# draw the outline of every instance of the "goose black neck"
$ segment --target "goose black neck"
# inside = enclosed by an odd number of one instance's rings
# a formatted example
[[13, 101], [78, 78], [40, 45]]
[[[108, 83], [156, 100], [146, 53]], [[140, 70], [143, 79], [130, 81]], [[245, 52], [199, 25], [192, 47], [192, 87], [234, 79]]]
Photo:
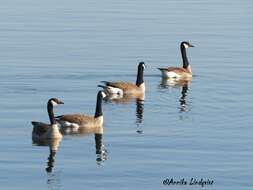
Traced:
[[144, 82], [143, 75], [143, 68], [141, 67], [138, 68], [137, 76], [136, 85], [139, 86]]
[[181, 47], [181, 51], [183, 62], [183, 68], [185, 68], [186, 69], [189, 65], [189, 63], [186, 52], [186, 49], [182, 43]]
[[96, 109], [95, 114], [95, 118], [99, 117], [103, 115], [102, 110], [102, 95], [101, 97], [100, 93], [98, 93], [97, 98]]
[[50, 103], [48, 103], [47, 108], [50, 121], [51, 125], [56, 124], [56, 121], [54, 117], [53, 109], [53, 105]]

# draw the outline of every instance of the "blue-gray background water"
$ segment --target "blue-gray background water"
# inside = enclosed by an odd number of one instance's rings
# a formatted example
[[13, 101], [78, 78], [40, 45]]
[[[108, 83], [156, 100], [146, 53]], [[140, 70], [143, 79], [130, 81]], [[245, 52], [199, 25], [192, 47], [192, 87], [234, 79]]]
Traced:
[[[96, 1], [92, 0], [56, 1], [9, 0], [1, 2], [0, 21], [0, 112], [1, 116], [0, 175], [1, 189], [82, 189], [86, 188], [93, 189], [171, 189], [190, 188], [179, 186], [163, 186], [162, 181], [167, 178], [181, 179], [200, 178], [215, 180], [214, 185], [205, 187], [207, 189], [252, 189], [253, 165], [252, 159], [253, 155], [252, 88], [253, 10], [253, 2], [249, 0], [242, 1], [236, 0], [226, 1], [212, 0], [202, 1], [192, 0], [174, 1], [157, 0], [121, 1], [111, 0]], [[123, 104], [103, 103], [104, 125], [103, 143], [107, 151], [107, 160], [101, 163], [96, 162], [95, 140], [93, 135], [81, 137], [65, 136], [60, 143], [55, 159], [53, 171], [48, 174], [45, 170], [49, 153], [49, 147], [32, 145], [31, 135], [32, 129], [30, 120], [47, 121], [46, 103], [49, 97], [58, 97], [66, 103], [55, 109], [56, 114], [69, 113], [81, 113], [94, 114], [97, 86], [100, 80], [126, 80], [135, 82], [138, 61], [145, 61], [148, 67], [145, 71], [146, 97], [140, 113], [136, 113], [136, 101]], [[188, 40], [197, 47], [187, 50], [194, 75], [192, 82], [188, 84], [188, 89], [183, 91], [181, 86], [175, 87], [161, 83], [160, 72], [155, 68], [163, 66], [181, 66], [179, 43], [183, 40]], [[199, 185], [191, 189], [201, 189]]]

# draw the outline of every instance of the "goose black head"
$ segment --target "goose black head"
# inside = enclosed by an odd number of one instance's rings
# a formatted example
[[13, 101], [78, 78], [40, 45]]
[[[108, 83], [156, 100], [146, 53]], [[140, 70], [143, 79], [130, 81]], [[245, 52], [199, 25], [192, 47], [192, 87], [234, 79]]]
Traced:
[[60, 100], [56, 98], [51, 98], [50, 100], [49, 98], [48, 104], [51, 104], [53, 106], [57, 106], [59, 104], [63, 104], [65, 103]]
[[140, 62], [138, 66], [138, 70], [143, 70], [147, 67], [146, 66], [144, 62]]
[[106, 96], [106, 93], [102, 90], [100, 90], [97, 95], [98, 95], [99, 98], [100, 96], [103, 100]]
[[136, 85], [139, 86], [144, 82], [143, 76], [144, 70], [146, 67], [145, 63], [144, 62], [140, 62], [138, 66], [138, 70], [137, 74]]
[[190, 47], [194, 47], [195, 46], [191, 44], [187, 41], [183, 41], [182, 43], [181, 41], [181, 47], [184, 47], [186, 49]]

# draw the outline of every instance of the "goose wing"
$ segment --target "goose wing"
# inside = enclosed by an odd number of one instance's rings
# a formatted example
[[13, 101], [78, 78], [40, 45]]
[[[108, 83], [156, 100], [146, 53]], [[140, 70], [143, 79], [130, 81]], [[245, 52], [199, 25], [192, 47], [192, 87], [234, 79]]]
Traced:
[[49, 128], [49, 124], [48, 124], [41, 122], [32, 121], [32, 125], [34, 126], [33, 129], [33, 133], [38, 134], [36, 135], [41, 135], [45, 133], [46, 133]]
[[116, 88], [122, 89], [123, 91], [131, 89], [134, 89], [138, 87], [134, 84], [129, 82], [120, 81], [116, 82], [100, 81], [103, 83], [107, 86], [110, 86]]
[[188, 74], [188, 70], [184, 68], [178, 67], [170, 67], [166, 68], [157, 68], [162, 71], [173, 72], [177, 74], [184, 73], [182, 72], [187, 72]]
[[79, 126], [88, 123], [94, 119], [94, 117], [81, 114], [67, 114], [69, 115], [65, 115], [57, 116], [56, 119], [61, 125], [63, 123], [61, 122], [66, 122], [79, 125]]

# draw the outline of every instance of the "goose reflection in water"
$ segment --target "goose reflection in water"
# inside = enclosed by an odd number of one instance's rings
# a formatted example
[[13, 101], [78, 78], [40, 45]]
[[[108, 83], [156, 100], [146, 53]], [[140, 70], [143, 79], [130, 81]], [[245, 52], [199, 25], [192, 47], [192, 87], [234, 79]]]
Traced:
[[138, 128], [136, 132], [140, 134], [144, 133], [143, 132], [142, 128], [141, 130], [141, 125], [140, 125], [143, 121], [144, 104], [144, 102], [145, 101], [136, 99], [136, 123]]
[[96, 161], [98, 165], [102, 165], [107, 159], [108, 152], [107, 151], [104, 145], [102, 140], [103, 136], [103, 126], [99, 126], [101, 127], [81, 127], [77, 129], [76, 128], [68, 127], [61, 127], [61, 129], [60, 130], [63, 135], [80, 136], [84, 137], [87, 136], [94, 134], [95, 139], [96, 157]]
[[144, 133], [143, 132], [142, 128], [141, 130], [141, 125], [139, 125], [143, 122], [144, 110], [144, 106], [145, 94], [141, 93], [143, 94], [127, 94], [121, 95], [117, 94], [107, 95], [105, 99], [104, 99], [106, 102], [118, 104], [127, 104], [134, 101], [136, 102], [136, 122], [137, 128], [136, 132], [140, 134]]
[[180, 112], [186, 112], [188, 111], [187, 107], [187, 103], [186, 100], [188, 88], [188, 84], [184, 84], [186, 85], [182, 86], [181, 97], [179, 100], [180, 102]]
[[47, 165], [46, 170], [49, 173], [51, 173], [53, 169], [55, 161], [55, 157], [59, 146], [61, 141], [61, 139], [44, 139], [46, 140], [41, 141], [43, 140], [37, 141], [33, 141], [33, 144], [39, 146], [48, 146], [49, 148], [49, 153]]
[[190, 81], [184, 80], [165, 79], [162, 79], [161, 82], [160, 87], [168, 89], [167, 88], [175, 87], [176, 88], [180, 87], [182, 88], [181, 92], [181, 96], [179, 100], [180, 104], [179, 110], [181, 111], [179, 112], [187, 112], [188, 110], [188, 106], [187, 101], [186, 99]]
[[96, 133], [95, 135], [95, 139], [96, 153], [96, 157], [97, 155], [96, 159], [97, 165], [102, 165], [107, 159], [107, 157], [108, 153], [103, 144], [102, 141], [103, 134]]

